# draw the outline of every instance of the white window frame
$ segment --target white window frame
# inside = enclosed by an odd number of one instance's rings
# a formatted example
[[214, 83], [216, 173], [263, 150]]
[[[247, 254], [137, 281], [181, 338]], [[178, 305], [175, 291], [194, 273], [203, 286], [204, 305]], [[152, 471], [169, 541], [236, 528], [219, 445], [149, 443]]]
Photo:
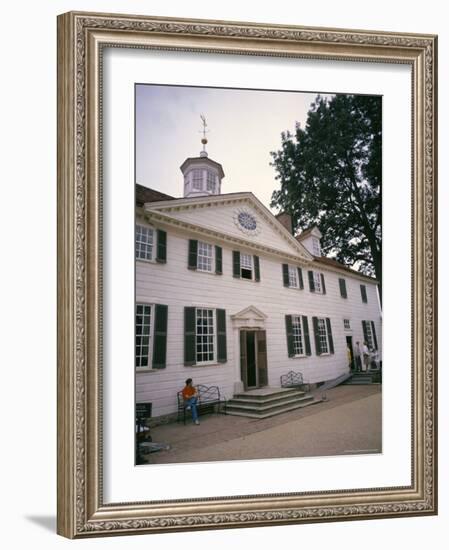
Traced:
[[[195, 307], [195, 357], [196, 365], [202, 366], [214, 364], [217, 362], [217, 322], [216, 309], [207, 307]], [[203, 334], [199, 334], [198, 330], [199, 326], [198, 323], [199, 312], [206, 312], [212, 312], [211, 318], [212, 320], [212, 333]], [[199, 354], [209, 353], [209, 351], [198, 351], [198, 345], [202, 346], [206, 345], [208, 346], [212, 345], [212, 359], [208, 359], [204, 361], [199, 359]], [[204, 339], [199, 343], [199, 338]]]
[[322, 294], [323, 293], [321, 276], [321, 272], [313, 271], [313, 275], [315, 292], [318, 293]]
[[192, 185], [192, 189], [197, 190], [203, 190], [204, 182], [204, 178], [203, 169], [199, 169], [197, 168], [192, 170], [191, 177]]
[[[293, 341], [294, 357], [305, 357], [306, 355], [305, 343], [304, 332], [304, 326], [303, 322], [302, 315], [292, 315], [292, 325]], [[302, 348], [302, 352], [296, 348], [298, 343], [298, 347]]]
[[[211, 244], [204, 241], [198, 241], [197, 250], [197, 271], [209, 273], [214, 273], [215, 247]], [[210, 253], [208, 254], [201, 253], [206, 250]], [[203, 258], [207, 259], [207, 262], [202, 260]], [[208, 264], [209, 269], [204, 266]]]
[[345, 331], [349, 331], [353, 329], [351, 329], [350, 319], [345, 318], [347, 319], [343, 319], [344, 329]]
[[288, 265], [288, 270], [289, 288], [294, 288], [298, 290], [299, 286], [298, 268], [295, 266]]
[[[136, 224], [135, 235], [135, 259], [139, 261], [151, 262], [155, 262], [155, 254], [154, 252], [157, 246], [157, 234], [156, 230], [152, 227], [147, 226], [140, 224]], [[140, 255], [142, 250], [146, 249], [143, 247], [148, 247], [150, 257], [141, 257]], [[142, 237], [146, 236], [147, 240], [141, 239], [138, 240], [138, 237]], [[148, 238], [151, 236], [151, 239]]]
[[[329, 355], [330, 353], [329, 338], [326, 319], [325, 317], [317, 317], [318, 329], [320, 341], [320, 347], [321, 351], [320, 355]], [[326, 351], [323, 351], [323, 342], [325, 342], [326, 347]], [[324, 327], [324, 331], [322, 330]]]
[[313, 254], [316, 256], [321, 256], [321, 248], [319, 240], [317, 237], [313, 237], [312, 242], [312, 246]]
[[[135, 319], [135, 368], [138, 372], [152, 370], [152, 360], [154, 339], [153, 336], [154, 332], [155, 310], [154, 304], [151, 304], [143, 302], [136, 302]], [[145, 357], [145, 355], [137, 354], [137, 338], [146, 335], [143, 331], [138, 335], [137, 315], [138, 307], [149, 308], [149, 318], [150, 316], [148, 335], [148, 346], [144, 346], [140, 344], [139, 348], [148, 347], [147, 358], [147, 365], [138, 365], [137, 358]], [[140, 326], [144, 327], [146, 326], [143, 322]], [[148, 314], [143, 313], [143, 315], [148, 315]]]
[[207, 191], [209, 191], [213, 193], [215, 193], [216, 189], [216, 174], [210, 170], [206, 170], [206, 187]]
[[[253, 255], [252, 254], [240, 253], [240, 278], [246, 280], [254, 280], [255, 275]], [[251, 278], [245, 277], [242, 276], [242, 270], [244, 269], [248, 271], [251, 271]], [[244, 264], [243, 258], [249, 259], [249, 263], [248, 261]]]

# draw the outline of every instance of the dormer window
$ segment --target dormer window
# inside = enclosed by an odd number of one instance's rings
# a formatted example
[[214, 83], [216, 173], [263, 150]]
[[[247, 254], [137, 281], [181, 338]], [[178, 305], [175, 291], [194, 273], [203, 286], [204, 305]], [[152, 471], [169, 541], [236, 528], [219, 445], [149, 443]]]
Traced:
[[313, 250], [313, 254], [316, 256], [321, 256], [321, 249], [320, 242], [318, 238], [314, 237], [312, 242]]

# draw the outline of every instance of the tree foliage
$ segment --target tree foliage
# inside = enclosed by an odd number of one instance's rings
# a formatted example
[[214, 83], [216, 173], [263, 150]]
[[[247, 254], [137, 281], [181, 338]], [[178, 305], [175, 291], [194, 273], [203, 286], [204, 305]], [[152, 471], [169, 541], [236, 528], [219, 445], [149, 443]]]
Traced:
[[277, 172], [276, 179], [280, 180], [280, 190], [273, 192], [271, 205], [291, 214], [294, 230], [305, 229], [316, 224], [323, 235], [321, 243], [324, 252], [348, 266], [353, 266], [363, 273], [375, 276], [381, 280], [381, 120], [381, 97], [341, 94], [328, 99], [318, 96], [310, 108], [304, 130], [297, 122], [294, 135], [288, 131], [281, 134], [282, 142], [280, 151], [271, 153], [273, 160], [271, 164]]

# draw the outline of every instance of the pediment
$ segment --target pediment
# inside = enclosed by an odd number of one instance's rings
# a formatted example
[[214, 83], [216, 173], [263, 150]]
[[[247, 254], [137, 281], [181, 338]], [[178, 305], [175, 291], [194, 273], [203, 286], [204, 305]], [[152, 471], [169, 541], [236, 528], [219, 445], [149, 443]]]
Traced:
[[247, 242], [248, 246], [264, 246], [306, 262], [314, 258], [301, 243], [297, 241], [266, 207], [251, 193], [236, 193], [211, 197], [189, 198], [145, 204], [145, 209], [148, 214], [154, 214], [159, 213], [167, 218], [195, 226], [200, 230], [211, 231], [228, 237], [232, 240], [238, 239]]
[[251, 305], [235, 314], [231, 315], [232, 320], [247, 321], [264, 321], [267, 317], [266, 315], [253, 305]]

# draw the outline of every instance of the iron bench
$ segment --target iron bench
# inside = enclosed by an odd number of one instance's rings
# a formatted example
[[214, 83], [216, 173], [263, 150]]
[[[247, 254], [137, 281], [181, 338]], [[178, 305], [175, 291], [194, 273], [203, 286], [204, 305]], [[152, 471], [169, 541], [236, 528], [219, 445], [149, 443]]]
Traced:
[[290, 371], [286, 374], [280, 377], [281, 388], [292, 388], [304, 385], [303, 376], [301, 372]]
[[[215, 408], [217, 413], [223, 412], [226, 415], [226, 399], [221, 396], [219, 386], [207, 386], [199, 384], [195, 386], [198, 393], [197, 400], [197, 405], [198, 415], [202, 412]], [[182, 394], [182, 390], [177, 392], [178, 412], [177, 421], [179, 422], [182, 416], [184, 424], [186, 424], [186, 412], [188, 405], [184, 400]]]

